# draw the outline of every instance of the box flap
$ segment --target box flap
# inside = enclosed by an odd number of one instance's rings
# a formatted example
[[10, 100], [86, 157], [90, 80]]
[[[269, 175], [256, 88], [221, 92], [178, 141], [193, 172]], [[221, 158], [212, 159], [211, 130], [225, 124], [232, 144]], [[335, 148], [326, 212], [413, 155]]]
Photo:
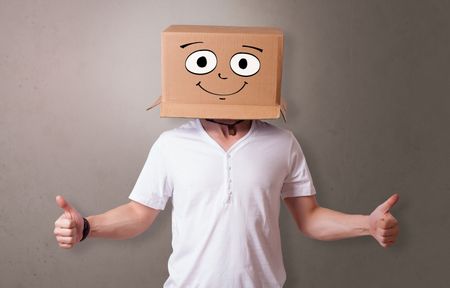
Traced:
[[157, 106], [161, 103], [161, 96], [160, 96], [150, 105], [151, 106], [146, 109], [147, 111]]

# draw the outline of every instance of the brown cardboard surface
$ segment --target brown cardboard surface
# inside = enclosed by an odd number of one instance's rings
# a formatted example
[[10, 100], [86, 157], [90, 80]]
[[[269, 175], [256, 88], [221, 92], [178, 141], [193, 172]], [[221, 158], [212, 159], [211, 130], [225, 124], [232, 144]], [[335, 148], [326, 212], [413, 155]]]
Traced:
[[226, 105], [226, 109], [224, 109], [224, 105], [208, 104], [186, 104], [172, 103], [169, 105], [161, 105], [161, 115], [178, 115], [175, 117], [196, 118], [205, 118], [228, 119], [274, 119], [279, 118], [281, 110], [279, 106], [273, 106], [265, 105], [261, 106], [255, 105]]
[[161, 117], [215, 118], [226, 119], [272, 119], [279, 118], [281, 106], [280, 94], [283, 51], [283, 35], [281, 30], [274, 28], [176, 25], [169, 27], [162, 32], [162, 76]]

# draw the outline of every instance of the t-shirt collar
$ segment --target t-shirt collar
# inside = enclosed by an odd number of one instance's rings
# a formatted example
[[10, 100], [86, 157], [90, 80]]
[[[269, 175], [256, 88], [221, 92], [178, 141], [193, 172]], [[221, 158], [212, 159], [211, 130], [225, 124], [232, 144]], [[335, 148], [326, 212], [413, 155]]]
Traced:
[[202, 125], [200, 121], [200, 119], [196, 118], [198, 119], [195, 119], [196, 126], [199, 131], [206, 140], [214, 145], [218, 148], [219, 148], [222, 153], [230, 154], [231, 152], [244, 144], [253, 133], [256, 128], [257, 123], [256, 119], [251, 121], [251, 126], [248, 132], [240, 139], [236, 142], [226, 151], [208, 134]]

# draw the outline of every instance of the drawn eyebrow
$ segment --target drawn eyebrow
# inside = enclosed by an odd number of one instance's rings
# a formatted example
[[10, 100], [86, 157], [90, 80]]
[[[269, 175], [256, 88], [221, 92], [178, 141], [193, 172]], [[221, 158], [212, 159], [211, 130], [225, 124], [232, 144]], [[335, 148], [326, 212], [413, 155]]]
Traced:
[[242, 47], [245, 47], [255, 49], [261, 52], [263, 52], [263, 49], [253, 46], [247, 45], [242, 45]]
[[185, 43], [187, 44], [180, 45], [180, 48], [184, 48], [190, 45], [200, 43], [205, 43], [201, 41], [196, 41], [198, 42]]

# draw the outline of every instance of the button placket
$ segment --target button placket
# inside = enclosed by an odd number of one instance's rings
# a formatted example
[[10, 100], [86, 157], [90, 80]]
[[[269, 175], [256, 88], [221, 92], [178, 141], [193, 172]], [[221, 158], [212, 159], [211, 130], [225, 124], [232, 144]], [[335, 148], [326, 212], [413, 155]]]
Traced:
[[227, 171], [226, 176], [227, 174], [227, 193], [228, 195], [227, 199], [227, 203], [230, 203], [232, 199], [231, 200], [232, 194], [232, 186], [231, 169], [232, 169], [231, 162], [231, 155], [227, 153], [226, 158], [226, 166]]

